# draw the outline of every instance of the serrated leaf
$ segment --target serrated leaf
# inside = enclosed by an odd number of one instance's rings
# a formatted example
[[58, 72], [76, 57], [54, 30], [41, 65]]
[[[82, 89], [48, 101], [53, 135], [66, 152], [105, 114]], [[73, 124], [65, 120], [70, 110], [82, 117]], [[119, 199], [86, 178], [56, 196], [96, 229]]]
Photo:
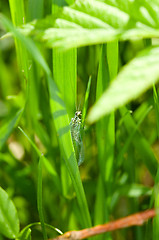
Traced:
[[[107, 1], [97, 0], [77, 0], [72, 6], [63, 8], [61, 15], [55, 20], [55, 17], [51, 16], [49, 17], [50, 21], [49, 22], [45, 19], [34, 21], [23, 26], [21, 30], [26, 35], [34, 35], [38, 41], [44, 42], [47, 47], [58, 47], [66, 49], [95, 44], [99, 44], [115, 40], [126, 40], [134, 38], [138, 38], [159, 37], [159, 6], [158, 1], [153, 1], [141, 0], [137, 1], [123, 0], [111, 0]], [[49, 23], [51, 22], [53, 26]]]
[[123, 68], [117, 77], [112, 83], [102, 96], [96, 103], [89, 113], [87, 119], [88, 123], [93, 123], [106, 114], [107, 114], [132, 100], [136, 98], [149, 88], [156, 82], [158, 81], [159, 75], [159, 70], [158, 66], [159, 62], [159, 47], [153, 47], [143, 51], [139, 55]]
[[16, 209], [13, 203], [6, 192], [0, 187], [0, 231], [5, 237], [10, 238], [14, 238], [18, 235], [19, 231], [19, 221]]
[[61, 16], [57, 19], [56, 19], [54, 27], [49, 26], [44, 29], [34, 28], [34, 33], [38, 40], [45, 42], [46, 46], [51, 47], [59, 47], [67, 49], [69, 48], [102, 43], [108, 42], [117, 39], [121, 40], [125, 40], [133, 38], [159, 37], [159, 20], [158, 16], [159, 4], [156, 2], [152, 1], [148, 3], [146, 0], [138, 1], [121, 0], [115, 1], [111, 0], [107, 1], [93, 0], [77, 0], [73, 6], [69, 7], [64, 7]]

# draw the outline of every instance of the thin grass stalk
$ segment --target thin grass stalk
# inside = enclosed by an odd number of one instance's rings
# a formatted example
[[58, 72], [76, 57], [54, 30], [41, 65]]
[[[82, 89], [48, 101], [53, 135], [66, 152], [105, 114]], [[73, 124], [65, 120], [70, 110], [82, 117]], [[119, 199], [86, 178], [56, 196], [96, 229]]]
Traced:
[[[100, 175], [99, 178], [99, 189], [101, 196], [97, 198], [96, 207], [96, 215], [95, 224], [100, 223], [98, 222], [108, 221], [110, 212], [111, 194], [111, 190], [114, 188], [110, 185], [113, 183], [113, 175], [114, 153], [115, 133], [114, 116], [114, 112], [104, 118], [98, 122], [96, 127], [97, 136], [97, 140], [99, 156]], [[97, 100], [101, 96], [104, 91], [108, 86], [110, 81], [114, 78], [117, 73], [118, 65], [118, 44], [115, 42], [103, 46], [101, 52], [101, 57], [99, 65], [97, 85]], [[102, 214], [98, 215], [98, 208], [99, 204], [103, 205], [103, 209], [105, 209]], [[111, 236], [107, 235], [106, 238], [111, 240]], [[103, 198], [106, 199], [103, 203]]]
[[[53, 72], [53, 76], [54, 80], [57, 85], [60, 92], [63, 100], [64, 100], [67, 111], [69, 118], [70, 121], [72, 116], [73, 117], [75, 111], [77, 92], [77, 82], [76, 78], [77, 74], [77, 51], [76, 49], [72, 49], [65, 52], [59, 51], [58, 49], [54, 49], [52, 50]], [[68, 197], [70, 193], [70, 189], [72, 188], [72, 182], [65, 163], [64, 158], [62, 151], [61, 152], [61, 165], [60, 163], [61, 171], [61, 179], [63, 194], [66, 198]], [[60, 11], [60, 7], [53, 2], [52, 7], [52, 15], [53, 13], [54, 15], [58, 8]]]
[[[155, 85], [153, 87], [153, 91], [154, 103], [156, 118], [157, 132], [158, 140], [159, 138], [159, 100], [158, 93], [156, 89]], [[157, 173], [155, 179], [155, 183], [153, 193], [154, 203], [156, 210], [159, 206], [159, 164], [158, 166]], [[159, 238], [159, 227], [158, 229], [159, 223], [159, 216], [157, 216], [154, 218], [153, 225], [153, 240], [155, 240]]]
[[42, 192], [42, 176], [43, 160], [43, 156], [42, 154], [39, 160], [38, 169], [38, 179], [37, 183], [38, 181], [37, 190], [37, 204], [39, 215], [40, 220], [41, 224], [42, 231], [44, 240], [47, 240], [47, 235], [45, 225], [43, 210]]

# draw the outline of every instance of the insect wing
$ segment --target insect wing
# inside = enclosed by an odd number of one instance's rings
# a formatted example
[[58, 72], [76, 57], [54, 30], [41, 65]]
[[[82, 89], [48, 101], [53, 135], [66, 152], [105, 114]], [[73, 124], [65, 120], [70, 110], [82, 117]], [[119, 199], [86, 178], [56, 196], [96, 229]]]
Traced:
[[71, 124], [70, 122], [71, 130], [71, 134], [76, 155], [77, 161], [78, 161], [78, 165], [81, 165], [84, 160], [84, 153], [83, 136], [83, 129], [81, 119], [82, 116], [81, 111], [76, 111], [74, 118], [71, 119]]

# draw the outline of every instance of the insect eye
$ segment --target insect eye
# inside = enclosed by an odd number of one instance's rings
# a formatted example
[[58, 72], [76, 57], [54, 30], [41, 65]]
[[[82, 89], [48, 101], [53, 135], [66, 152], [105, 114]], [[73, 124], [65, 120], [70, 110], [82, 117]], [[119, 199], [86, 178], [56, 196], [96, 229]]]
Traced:
[[80, 112], [82, 111], [77, 111], [76, 114], [79, 118], [80, 117], [82, 113]]

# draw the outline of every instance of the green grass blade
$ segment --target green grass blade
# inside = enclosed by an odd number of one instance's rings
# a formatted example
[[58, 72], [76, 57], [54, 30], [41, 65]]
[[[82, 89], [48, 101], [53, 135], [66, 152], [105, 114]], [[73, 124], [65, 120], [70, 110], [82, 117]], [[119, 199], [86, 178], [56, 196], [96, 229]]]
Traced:
[[[67, 111], [69, 118], [70, 122], [72, 120], [71, 119], [74, 115], [76, 103], [77, 86], [77, 82], [76, 78], [77, 74], [77, 51], [76, 49], [72, 49], [64, 52], [59, 51], [58, 49], [54, 49], [52, 52], [53, 66], [53, 74], [54, 80], [61, 94], [63, 100], [64, 100]], [[74, 189], [71, 187], [72, 183], [66, 165], [63, 160], [63, 156], [61, 153], [61, 178], [63, 193], [65, 197], [68, 197], [68, 194], [70, 194], [70, 189]], [[55, 14], [56, 11], [60, 9], [56, 4], [52, 4], [52, 12]]]
[[[24, 227], [21, 231], [18, 236], [18, 239], [24, 240], [25, 239], [25, 235], [26, 237], [30, 232], [31, 234], [31, 228], [36, 227], [42, 224], [39, 222], [35, 222], [33, 223], [32, 223]], [[45, 227], [46, 227], [53, 230], [54, 231], [55, 231], [61, 235], [62, 234], [64, 233], [60, 230], [56, 228], [51, 225], [45, 223]]]
[[[109, 179], [111, 175], [111, 171], [113, 162], [114, 142], [114, 114], [113, 114], [106, 117], [98, 123], [97, 124], [97, 135], [99, 151], [100, 154], [99, 159], [107, 159], [107, 161], [99, 163], [101, 164], [101, 168], [102, 174], [105, 180]], [[106, 46], [104, 45], [103, 45], [101, 57], [99, 67], [98, 73], [97, 90], [97, 99], [101, 96], [103, 92], [108, 85], [110, 80], [109, 73], [110, 75], [109, 70], [110, 69], [114, 67], [115, 65], [116, 64], [111, 64], [111, 62], [109, 62], [109, 55], [106, 55]], [[112, 54], [116, 55], [116, 54], [115, 50], [113, 53], [113, 47], [112, 49]], [[107, 46], [107, 50], [108, 49], [112, 47], [111, 46]], [[115, 72], [115, 70], [116, 66], [113, 71], [111, 70], [113, 72]], [[109, 159], [109, 155], [110, 157], [110, 162]], [[109, 69], [108, 70], [108, 65], [109, 67]]]
[[[136, 124], [133, 118], [126, 108], [127, 107], [122, 107], [120, 110], [121, 116], [123, 116], [124, 124], [128, 133], [131, 135], [133, 131], [134, 132], [135, 132], [134, 137], [133, 140], [133, 144], [139, 153], [142, 157], [143, 161], [147, 167], [151, 174], [153, 178], [155, 178], [157, 166], [157, 162], [155, 157], [151, 149], [149, 144], [146, 140], [141, 134], [138, 130], [137, 132], [134, 131], [136, 131]], [[138, 139], [138, 141], [135, 140]]]
[[38, 19], [43, 17], [44, 7], [44, 0], [35, 0], [33, 1], [29, 0], [28, 3], [27, 19], [29, 21], [33, 20], [34, 19]]
[[[105, 180], [108, 181], [112, 180], [112, 176], [114, 175], [113, 170], [114, 160], [114, 156], [115, 138], [115, 117], [113, 112], [105, 118], [107, 118], [106, 122], [107, 122], [106, 128], [107, 130], [107, 135], [105, 143], [107, 144], [105, 156], [107, 157], [106, 166], [105, 165], [106, 171], [105, 176]], [[112, 42], [107, 44], [107, 57], [109, 73], [109, 80], [108, 84], [112, 81], [117, 74], [118, 68], [118, 42], [116, 41]]]
[[18, 128], [20, 131], [21, 131], [31, 144], [32, 146], [39, 156], [40, 157], [41, 156], [41, 152], [40, 151], [33, 142], [23, 130], [19, 125]]
[[90, 75], [88, 82], [86, 91], [85, 96], [84, 104], [82, 112], [82, 124], [84, 125], [85, 120], [88, 106], [88, 100], [90, 91], [91, 83], [91, 77]]
[[[68, 51], [62, 52], [55, 48], [52, 52], [53, 62], [53, 77], [56, 84], [62, 96], [63, 101], [64, 100], [67, 111], [70, 120], [71, 122], [71, 119], [74, 115], [76, 108], [77, 88], [77, 49], [75, 48]], [[57, 14], [58, 11], [62, 11], [62, 6], [67, 4], [65, 3], [53, 1], [52, 4], [52, 10], [53, 16]]]
[[[103, 118], [102, 120], [97, 123], [96, 127], [97, 137], [97, 144], [99, 151], [99, 157], [98, 155], [99, 160], [99, 164], [101, 171], [101, 175], [104, 182], [106, 178], [105, 175], [105, 156], [106, 141], [108, 122], [108, 118]], [[108, 64], [106, 54], [106, 45], [103, 45], [101, 51], [101, 56], [99, 64], [98, 75], [97, 84], [96, 97], [97, 101], [98, 99], [106, 88], [108, 86], [109, 78]], [[108, 143], [109, 145], [109, 140]]]
[[[124, 155], [128, 149], [131, 143], [136, 132], [139, 131], [139, 128], [141, 124], [145, 118], [152, 109], [152, 106], [151, 106], [147, 109], [145, 110], [147, 111], [145, 111], [140, 119], [131, 133], [128, 138], [125, 142], [124, 146], [122, 148], [117, 157], [117, 164], [119, 164], [119, 166], [121, 162], [124, 156]], [[125, 117], [124, 115], [123, 118]]]
[[0, 149], [1, 149], [8, 138], [13, 130], [17, 125], [20, 119], [23, 112], [23, 109], [19, 110], [11, 119], [5, 122], [4, 122], [0, 129]]
[[[97, 192], [95, 204], [94, 215], [94, 225], [96, 225], [100, 224], [104, 222], [106, 217], [105, 217], [107, 210], [106, 212], [104, 207], [105, 205], [105, 194], [104, 190], [103, 181], [100, 175], [98, 181], [97, 186]], [[98, 236], [99, 239], [103, 239], [103, 237], [102, 236]]]
[[113, 79], [117, 76], [119, 64], [118, 60], [119, 56], [118, 49], [119, 48], [118, 41], [114, 41], [107, 44], [107, 51], [108, 65], [110, 80], [110, 81], [115, 80]]
[[157, 91], [155, 85], [153, 86], [153, 90], [154, 104], [156, 117], [157, 123], [157, 133], [159, 139], [159, 99]]
[[[16, 38], [15, 37], [16, 51], [18, 59], [18, 63], [20, 72], [21, 82], [26, 99], [24, 115], [25, 113], [26, 115], [27, 122], [30, 128], [33, 131], [35, 125], [36, 125], [38, 113], [38, 101], [39, 77], [39, 71], [37, 66], [30, 55], [29, 54], [24, 46], [23, 42]], [[25, 13], [24, 1], [14, 0], [13, 1], [9, 1], [10, 5], [12, 20], [15, 26], [23, 25], [26, 20]], [[32, 9], [28, 9], [30, 13], [31, 12], [33, 8], [32, 6]], [[36, 12], [38, 16], [38, 9], [36, 9]], [[27, 80], [27, 85], [25, 85], [25, 84]], [[40, 5], [40, 0], [39, 2], [39, 7]], [[32, 117], [27, 117], [30, 116]]]
[[[25, 23], [25, 16], [24, 7], [24, 3], [23, 1], [15, 0], [10, 0], [9, 2], [11, 14], [12, 19], [14, 27], [15, 26], [19, 26]], [[29, 70], [28, 59], [28, 55], [25, 48], [24, 48], [23, 44], [19, 39], [15, 38], [15, 43], [17, 56], [20, 73], [20, 74], [23, 73], [25, 74], [26, 79], [28, 79], [29, 73], [28, 68]], [[23, 81], [22, 84], [24, 84]], [[23, 74], [22, 75], [23, 77]]]
[[[157, 133], [159, 139], [159, 102], [158, 93], [154, 84], [153, 88], [153, 92], [154, 104], [156, 117]], [[156, 210], [159, 208], [159, 167], [158, 167], [156, 176], [155, 180], [154, 191], [153, 198], [154, 196], [154, 203]], [[159, 222], [159, 216], [157, 216], [154, 218], [153, 225], [153, 240], [158, 239], [159, 237], [159, 228], [158, 230]]]
[[[99, 181], [103, 180], [102, 183], [98, 185], [99, 189], [98, 190], [100, 194], [105, 198], [104, 204], [102, 197], [98, 198], [96, 204], [99, 205], [94, 208], [97, 209], [100, 204], [99, 201], [101, 201], [101, 205], [105, 204], [106, 208], [102, 213], [95, 216], [100, 218], [95, 220], [96, 223], [104, 222], [109, 220], [110, 208], [111, 198], [113, 186], [110, 184], [113, 182], [114, 156], [115, 134], [115, 122], [114, 113], [112, 113], [105, 117], [98, 122], [96, 126], [97, 141], [98, 147], [99, 157], [98, 155], [100, 171]], [[108, 86], [110, 81], [112, 80], [113, 76], [117, 74], [118, 58], [118, 43], [112, 43], [109, 45], [103, 45], [101, 51], [101, 55], [99, 64], [97, 84], [97, 90], [96, 94], [97, 100], [101, 96], [104, 91]], [[107, 235], [105, 239], [111, 239], [111, 235]], [[112, 62], [112, 58], [114, 58], [114, 62]]]
[[[52, 177], [53, 181], [55, 184], [55, 185], [59, 191], [60, 193], [61, 189], [61, 186], [59, 178], [55, 169], [50, 163], [48, 159], [47, 158], [43, 156], [43, 160], [46, 168], [48, 172], [49, 172]], [[36, 146], [29, 136], [25, 133], [21, 127], [19, 125], [18, 129], [20, 130], [30, 143], [31, 145], [34, 149], [39, 157], [40, 158], [42, 154], [40, 151]]]
[[[24, 50], [24, 46], [35, 60], [36, 62], [40, 64], [46, 73], [47, 75], [51, 75], [51, 71], [50, 71], [49, 67], [43, 57], [38, 49], [30, 38], [27, 38], [20, 33], [10, 22], [6, 17], [1, 14], [0, 17], [2, 23], [5, 27], [8, 30], [19, 40], [20, 40], [21, 43], [23, 43], [23, 48]], [[26, 58], [25, 59], [26, 61]]]
[[25, 23], [25, 16], [24, 7], [24, 3], [23, 1], [15, 0], [9, 0], [10, 9], [13, 23], [15, 26], [19, 26]]
[[42, 154], [39, 160], [38, 169], [38, 179], [37, 194], [37, 204], [39, 215], [40, 220], [41, 224], [42, 231], [44, 240], [46, 240], [47, 239], [47, 235], [45, 225], [44, 217], [43, 212], [42, 197], [42, 173], [43, 161], [43, 157]]
[[69, 117], [70, 121], [73, 116], [74, 116], [76, 104], [77, 86], [77, 82], [76, 78], [77, 74], [77, 51], [76, 49], [72, 49], [68, 51], [64, 52], [59, 51], [58, 49], [54, 49], [53, 52], [53, 74], [54, 80], [56, 83], [60, 92], [61, 92], [63, 100], [64, 100]]
[[[153, 195], [154, 201], [154, 205], [157, 211], [159, 207], [159, 168], [157, 169], [157, 173], [156, 175]], [[153, 240], [154, 240], [158, 239], [159, 235], [159, 230], [158, 226], [159, 222], [159, 215], [158, 215], [154, 218], [153, 225]]]

